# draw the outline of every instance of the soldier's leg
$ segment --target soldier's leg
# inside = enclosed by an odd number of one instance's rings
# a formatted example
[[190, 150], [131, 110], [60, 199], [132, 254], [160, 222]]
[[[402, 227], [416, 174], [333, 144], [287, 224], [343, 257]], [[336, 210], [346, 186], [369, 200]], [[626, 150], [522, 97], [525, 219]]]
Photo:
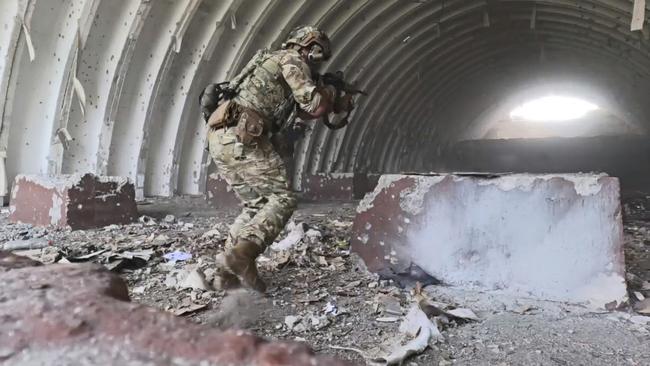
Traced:
[[266, 287], [264, 283], [258, 276], [255, 260], [277, 236], [283, 228], [295, 209], [296, 203], [295, 197], [288, 187], [286, 172], [282, 159], [275, 151], [268, 140], [263, 140], [255, 146], [245, 147], [241, 166], [238, 172], [246, 182], [260, 197], [259, 203], [260, 207], [256, 215], [247, 223], [240, 228], [235, 246], [226, 252], [226, 262], [230, 270], [236, 274], [249, 286], [264, 293]]
[[[227, 183], [235, 193], [242, 203], [243, 207], [241, 212], [229, 229], [229, 236], [226, 241], [225, 246], [226, 251], [231, 250], [234, 245], [235, 238], [238, 237], [240, 229], [254, 217], [261, 207], [260, 202], [261, 198], [246, 182], [238, 172], [240, 168], [238, 159], [235, 155], [234, 146], [236, 139], [232, 130], [226, 130], [222, 129], [215, 131], [209, 131], [208, 136], [209, 148], [210, 154], [217, 168], [218, 173]], [[240, 286], [240, 282], [236, 275], [230, 273], [227, 269], [224, 253], [220, 253], [217, 257], [217, 267], [221, 280], [220, 286], [224, 289], [232, 288]]]
[[230, 247], [239, 235], [242, 227], [243, 227], [255, 216], [262, 206], [260, 205], [261, 197], [246, 184], [241, 176], [233, 171], [232, 184], [228, 179], [224, 178], [242, 203], [242, 209], [240, 214], [235, 219], [229, 228], [229, 235], [226, 241], [226, 246]]
[[296, 199], [289, 187], [285, 165], [283, 160], [268, 140], [263, 140], [253, 149], [246, 151], [245, 165], [240, 169], [239, 173], [251, 188], [260, 196], [259, 209], [254, 217], [247, 223], [240, 228], [238, 237], [254, 242], [263, 250], [274, 241], [284, 227], [296, 208]]
[[226, 246], [231, 246], [234, 239], [238, 237], [240, 229], [253, 218], [262, 206], [261, 202], [262, 198], [252, 189], [238, 172], [240, 168], [240, 162], [235, 155], [234, 146], [236, 139], [233, 129], [227, 130], [210, 131], [208, 137], [210, 154], [217, 167], [217, 171], [221, 178], [225, 180], [242, 203], [242, 210], [240, 214], [229, 228], [229, 237], [226, 242]]

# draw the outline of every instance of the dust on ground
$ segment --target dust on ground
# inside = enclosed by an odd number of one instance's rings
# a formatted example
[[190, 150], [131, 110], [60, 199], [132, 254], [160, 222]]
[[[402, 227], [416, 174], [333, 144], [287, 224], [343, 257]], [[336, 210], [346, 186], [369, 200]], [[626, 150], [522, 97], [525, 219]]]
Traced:
[[[328, 353], [363, 364], [364, 360], [357, 352], [330, 348], [336, 345], [363, 351], [375, 349], [397, 335], [400, 320], [412, 304], [412, 292], [367, 272], [349, 249], [350, 230], [355, 211], [355, 204], [303, 204], [293, 218], [294, 225], [279, 238], [303, 236], [285, 250], [269, 250], [260, 259], [261, 274], [270, 287], [265, 297], [245, 290], [226, 292], [214, 290], [215, 258], [227, 234], [227, 226], [238, 213], [234, 210], [212, 210], [199, 198], [177, 198], [172, 200], [159, 199], [140, 206], [141, 221], [133, 224], [86, 231], [51, 230], [7, 223], [7, 211], [0, 216], [0, 243], [17, 239], [47, 240], [52, 247], [21, 252], [47, 263], [91, 261], [102, 264], [122, 275], [128, 283], [132, 300], [183, 316], [195, 322], [222, 328], [234, 326], [248, 329], [268, 339], [303, 341], [320, 353]], [[598, 314], [565, 304], [507, 298], [439, 286], [430, 286], [424, 290], [432, 301], [454, 307], [470, 308], [479, 316], [479, 322], [448, 323], [442, 330], [444, 338], [431, 346], [425, 352], [407, 359], [406, 365], [642, 365], [650, 364], [650, 325], [629, 307], [616, 312]], [[631, 298], [634, 303], [650, 293], [650, 198], [625, 203], [625, 221], [626, 258]]]

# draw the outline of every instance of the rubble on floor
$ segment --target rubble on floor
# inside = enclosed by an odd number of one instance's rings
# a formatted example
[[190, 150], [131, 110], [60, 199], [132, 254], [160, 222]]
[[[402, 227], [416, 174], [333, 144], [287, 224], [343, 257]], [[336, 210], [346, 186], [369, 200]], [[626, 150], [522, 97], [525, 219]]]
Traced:
[[[134, 223], [91, 230], [47, 229], [8, 223], [6, 213], [0, 216], [0, 245], [13, 240], [41, 239], [49, 244], [43, 249], [26, 249], [18, 251], [44, 263], [89, 262], [102, 265], [126, 280], [132, 300], [213, 328], [243, 328], [266, 339], [304, 342], [318, 354], [329, 354], [361, 364], [396, 362], [405, 357], [404, 365], [498, 364], [588, 364], [592, 365], [641, 364], [650, 357], [646, 344], [650, 341], [649, 324], [629, 306], [610, 313], [598, 314], [571, 305], [518, 298], [509, 299], [475, 291], [461, 291], [447, 286], [426, 286], [419, 294], [410, 287], [402, 288], [397, 281], [382, 279], [370, 273], [350, 250], [349, 241], [356, 204], [303, 205], [279, 239], [259, 260], [262, 276], [270, 285], [266, 297], [242, 289], [226, 293], [215, 288], [215, 257], [223, 244], [228, 225], [239, 212], [209, 210], [191, 200], [175, 205], [155, 200], [151, 205], [140, 206], [143, 219]], [[650, 249], [645, 243], [650, 239], [649, 222], [639, 220], [626, 224], [626, 244], [637, 249], [634, 258], [645, 258]], [[650, 287], [643, 287], [650, 277], [643, 264], [628, 262], [628, 268], [633, 268], [639, 284], [629, 289], [650, 298]], [[422, 350], [426, 333], [408, 328], [405, 324], [432, 324], [426, 348]], [[643, 303], [632, 295], [633, 306]], [[429, 323], [425, 323], [417, 308], [425, 315]]]

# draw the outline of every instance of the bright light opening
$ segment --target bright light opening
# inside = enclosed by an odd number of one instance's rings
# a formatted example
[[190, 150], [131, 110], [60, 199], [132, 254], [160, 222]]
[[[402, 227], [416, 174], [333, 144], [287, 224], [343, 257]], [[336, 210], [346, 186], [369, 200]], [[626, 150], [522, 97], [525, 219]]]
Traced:
[[565, 121], [579, 119], [591, 112], [600, 108], [597, 105], [577, 98], [560, 96], [548, 96], [528, 102], [518, 107], [512, 111], [510, 115], [512, 119], [518, 119], [543, 122], [552, 121]]

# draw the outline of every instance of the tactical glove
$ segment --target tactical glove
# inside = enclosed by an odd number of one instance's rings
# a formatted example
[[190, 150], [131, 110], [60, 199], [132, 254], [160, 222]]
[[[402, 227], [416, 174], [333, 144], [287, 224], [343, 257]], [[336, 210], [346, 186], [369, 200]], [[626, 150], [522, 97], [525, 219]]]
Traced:
[[350, 112], [355, 108], [353, 96], [348, 94], [344, 95], [344, 96], [336, 98], [333, 108], [334, 113], [337, 113], [335, 114]]

